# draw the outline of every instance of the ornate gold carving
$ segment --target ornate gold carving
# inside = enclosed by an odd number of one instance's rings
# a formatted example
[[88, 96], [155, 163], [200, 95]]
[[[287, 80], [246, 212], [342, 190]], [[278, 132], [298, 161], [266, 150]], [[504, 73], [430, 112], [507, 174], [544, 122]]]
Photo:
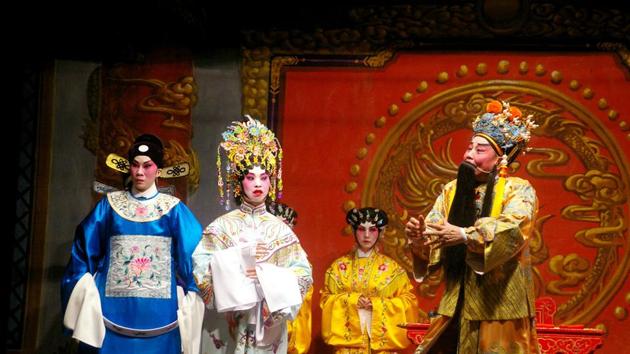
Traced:
[[595, 247], [621, 246], [624, 242], [623, 232], [626, 228], [623, 213], [619, 208], [621, 204], [626, 202], [625, 189], [620, 179], [615, 175], [597, 170], [591, 170], [584, 174], [577, 174], [570, 177], [565, 181], [565, 186], [569, 191], [573, 191], [583, 200], [592, 200], [592, 204], [588, 206], [582, 205], [571, 205], [564, 208], [561, 215], [570, 220], [574, 220], [599, 223], [601, 227], [595, 227], [577, 232], [575, 238], [586, 246]]
[[268, 103], [271, 53], [267, 47], [256, 49], [243, 51], [243, 59], [241, 72], [243, 101], [242, 104], [243, 113], [257, 118], [262, 122], [266, 124], [267, 120]]
[[626, 46], [621, 43], [602, 42], [597, 44], [598, 48], [609, 51], [615, 51], [620, 58], [622, 62], [626, 67], [626, 68], [630, 69], [630, 50]]
[[270, 79], [271, 83], [270, 91], [272, 95], [276, 95], [279, 93], [281, 72], [283, 67], [285, 66], [298, 64], [302, 60], [294, 56], [282, 56], [278, 57], [273, 57], [271, 64], [271, 75]]
[[[595, 43], [603, 38], [610, 42], [618, 42], [623, 43], [628, 41], [627, 24], [628, 11], [623, 9], [582, 7], [572, 4], [560, 5], [548, 2], [532, 2], [526, 10], [518, 12], [507, 24], [501, 21], [501, 26], [497, 27], [493, 25], [487, 15], [473, 2], [448, 5], [413, 4], [395, 5], [365, 6], [351, 9], [349, 15], [351, 21], [346, 28], [317, 28], [312, 31], [295, 30], [251, 31], [243, 32], [243, 43], [246, 48], [255, 48], [266, 47], [279, 54], [369, 54], [378, 52], [385, 47], [399, 49], [423, 48], [429, 40], [438, 41], [447, 41], [452, 38], [490, 39], [505, 38], [505, 33], [510, 33], [516, 38], [535, 38], [538, 43], [547, 39], [564, 40], [574, 40], [578, 38]], [[613, 44], [603, 43], [601, 49], [612, 47], [616, 49]]]
[[197, 101], [197, 86], [193, 76], [184, 76], [176, 82], [167, 83], [157, 79], [127, 79], [110, 77], [107, 79], [129, 85], [145, 85], [152, 88], [152, 94], [142, 99], [137, 105], [138, 112], [156, 112], [164, 114], [167, 118], [162, 122], [162, 126], [188, 130], [188, 125], [176, 120], [176, 116], [188, 116]]
[[562, 166], [568, 161], [568, 157], [567, 153], [561, 150], [552, 148], [532, 148], [529, 153], [532, 155], [545, 155], [547, 159], [533, 159], [529, 161], [526, 168], [529, 174], [536, 177], [553, 178], [565, 178], [566, 174], [559, 174], [549, 173], [544, 171], [545, 167]]
[[550, 293], [560, 295], [573, 295], [577, 293], [577, 290], [562, 290], [566, 288], [575, 288], [588, 276], [590, 265], [587, 260], [574, 253], [572, 253], [565, 256], [561, 255], [552, 256], [549, 263], [550, 270], [562, 278], [559, 280], [554, 280], [549, 282], [546, 287]]
[[392, 51], [382, 51], [373, 56], [369, 56], [363, 59], [363, 65], [367, 67], [374, 68], [380, 68], [384, 67], [387, 62], [393, 58], [394, 52]]

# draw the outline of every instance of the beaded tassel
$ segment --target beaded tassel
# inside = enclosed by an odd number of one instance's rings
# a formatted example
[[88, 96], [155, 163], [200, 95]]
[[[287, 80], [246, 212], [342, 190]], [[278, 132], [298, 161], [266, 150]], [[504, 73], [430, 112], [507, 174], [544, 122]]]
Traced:
[[228, 211], [230, 210], [230, 192], [231, 178], [229, 177], [230, 175], [230, 164], [226, 165], [226, 175], [228, 180], [226, 184], [227, 196], [227, 197], [225, 200], [225, 210]]
[[283, 151], [278, 140], [276, 138], [276, 140], [278, 147], [278, 168], [277, 189], [277, 197], [278, 199], [282, 199], [283, 194], [282, 192], [283, 188], [282, 177], [282, 167]]
[[225, 201], [224, 196], [224, 184], [222, 176], [221, 165], [221, 158], [220, 151], [221, 147], [220, 144], [217, 148], [217, 156], [216, 160], [217, 172], [217, 182], [219, 194], [219, 200], [221, 205], [224, 205]]
[[501, 162], [499, 168], [499, 177], [508, 177], [508, 162], [507, 155], [504, 154], [502, 157]]

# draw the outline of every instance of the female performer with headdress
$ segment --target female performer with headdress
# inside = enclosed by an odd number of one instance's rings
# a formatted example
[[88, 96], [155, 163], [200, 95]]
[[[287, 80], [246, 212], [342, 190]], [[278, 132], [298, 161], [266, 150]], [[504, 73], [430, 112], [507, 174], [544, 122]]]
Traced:
[[[80, 351], [107, 353], [180, 353], [197, 353], [199, 346], [199, 333], [202, 319], [193, 315], [203, 313], [203, 304], [192, 274], [192, 253], [201, 238], [202, 227], [188, 208], [178, 198], [158, 192], [155, 182], [163, 168], [163, 145], [155, 135], [145, 134], [136, 138], [128, 154], [128, 160], [120, 157], [108, 158], [108, 166], [130, 174], [131, 186], [129, 190], [108, 193], [106, 197], [101, 199], [92, 211], [77, 227], [70, 259], [62, 279], [61, 294], [64, 316], [64, 324], [80, 342]], [[183, 289], [176, 285], [179, 280]]]
[[[286, 321], [294, 318], [312, 281], [312, 273], [310, 265], [298, 239], [289, 226], [266, 210], [266, 201], [275, 199], [282, 189], [281, 147], [273, 133], [260, 122], [247, 116], [247, 122], [233, 122], [223, 134], [223, 141], [218, 148], [217, 158], [218, 182], [222, 200], [228, 210], [231, 190], [238, 207], [214, 220], [204, 231], [202, 240], [193, 254], [194, 273], [205, 302], [211, 310], [204, 325], [205, 336], [203, 353], [287, 353], [287, 332]], [[225, 151], [228, 162], [226, 170], [227, 179], [223, 185], [221, 151]], [[223, 186], [228, 190], [224, 199]]]
[[405, 348], [410, 344], [405, 329], [399, 328], [398, 324], [418, 321], [418, 307], [411, 283], [406, 272], [396, 261], [382, 254], [376, 249], [377, 241], [383, 234], [388, 221], [387, 214], [382, 210], [373, 208], [351, 209], [347, 214], [346, 220], [353, 230], [357, 247], [349, 253], [335, 260], [326, 272], [320, 303], [322, 310], [322, 336], [325, 342], [335, 348], [335, 353], [357, 354], [378, 353], [394, 353]]
[[538, 201], [535, 191], [529, 182], [520, 178], [507, 176], [508, 164], [515, 160], [520, 152], [525, 152], [533, 130], [536, 126], [531, 116], [523, 117], [520, 110], [504, 102], [489, 100], [485, 113], [475, 119], [472, 125], [474, 131], [460, 166], [457, 179], [446, 184], [427, 217], [410, 218], [406, 226], [406, 233], [409, 238], [414, 256], [414, 274], [419, 282], [442, 272], [446, 288], [427, 334], [415, 353], [535, 353], [539, 352], [534, 321], [535, 313], [535, 299], [530, 256], [528, 243], [534, 227]]

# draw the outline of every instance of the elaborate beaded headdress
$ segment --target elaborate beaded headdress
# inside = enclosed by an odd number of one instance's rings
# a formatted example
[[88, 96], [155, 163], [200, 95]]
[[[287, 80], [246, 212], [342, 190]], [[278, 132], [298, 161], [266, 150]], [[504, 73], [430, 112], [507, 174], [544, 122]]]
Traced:
[[349, 225], [356, 231], [361, 223], [369, 222], [374, 224], [378, 228], [382, 230], [388, 223], [388, 218], [386, 213], [382, 210], [377, 208], [370, 207], [366, 207], [360, 209], [354, 208], [349, 211], [346, 216], [346, 220]]
[[486, 113], [479, 116], [473, 121], [472, 125], [475, 135], [484, 137], [489, 141], [496, 153], [502, 157], [499, 170], [499, 174], [502, 178], [507, 176], [507, 166], [509, 162], [512, 162], [520, 151], [528, 151], [527, 145], [531, 137], [531, 130], [538, 127], [533, 120], [533, 116], [529, 115], [525, 118], [522, 117], [522, 112], [516, 107], [510, 107], [509, 103], [492, 100], [486, 105]]
[[[218, 184], [221, 204], [225, 205], [226, 210], [229, 210], [229, 200], [230, 188], [236, 197], [241, 195], [239, 177], [246, 174], [248, 170], [254, 166], [259, 166], [271, 176], [271, 184], [269, 195], [271, 201], [282, 197], [282, 148], [274, 133], [258, 120], [246, 115], [247, 121], [243, 122], [235, 121], [222, 134], [223, 141], [219, 145], [217, 149], [217, 160]], [[225, 166], [226, 180], [224, 184], [221, 157], [221, 150], [224, 151], [228, 162]]]

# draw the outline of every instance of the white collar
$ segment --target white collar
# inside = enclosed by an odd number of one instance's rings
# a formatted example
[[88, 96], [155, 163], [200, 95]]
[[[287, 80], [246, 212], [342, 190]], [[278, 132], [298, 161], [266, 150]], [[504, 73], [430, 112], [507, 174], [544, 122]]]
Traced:
[[365, 252], [363, 251], [359, 248], [357, 248], [357, 257], [360, 258], [366, 258], [370, 256], [373, 251], [373, 249], [368, 250], [370, 251]]
[[148, 199], [152, 198], [159, 193], [158, 192], [155, 182], [153, 185], [144, 191], [140, 192], [138, 191], [133, 187], [132, 186], [131, 192], [132, 196], [137, 199]]

